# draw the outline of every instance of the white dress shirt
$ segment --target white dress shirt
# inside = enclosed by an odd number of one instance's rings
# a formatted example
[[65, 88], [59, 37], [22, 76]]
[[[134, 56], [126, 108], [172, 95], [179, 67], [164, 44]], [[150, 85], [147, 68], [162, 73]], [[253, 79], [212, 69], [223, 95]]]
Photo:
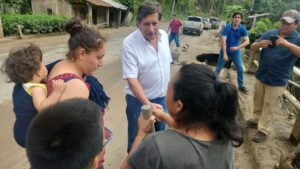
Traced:
[[[158, 37], [158, 50], [156, 51], [149, 41], [145, 39], [140, 29], [138, 29], [132, 33], [124, 39], [122, 46], [121, 53], [121, 57], [123, 73], [123, 79], [132, 78], [137, 78], [143, 89], [146, 97], [149, 99], [152, 99], [160, 97], [164, 97], [166, 94], [167, 87], [170, 77], [170, 64], [172, 60], [170, 49], [169, 47], [168, 36], [166, 32], [160, 29], [159, 31], [160, 35]], [[125, 89], [125, 93], [134, 96], [127, 82]]]

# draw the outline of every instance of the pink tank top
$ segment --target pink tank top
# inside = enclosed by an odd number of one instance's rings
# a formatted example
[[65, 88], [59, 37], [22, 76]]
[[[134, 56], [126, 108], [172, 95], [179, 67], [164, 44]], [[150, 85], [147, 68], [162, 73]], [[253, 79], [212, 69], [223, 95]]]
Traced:
[[58, 75], [51, 79], [47, 81], [46, 85], [47, 89], [47, 93], [48, 97], [52, 92], [53, 90], [52, 81], [55, 80], [64, 80], [64, 82], [66, 82], [73, 79], [78, 79], [83, 81], [86, 85], [88, 89], [90, 89], [90, 85], [88, 83], [84, 82], [82, 78], [77, 76], [77, 75], [70, 73], [64, 73], [66, 74], [62, 74]]

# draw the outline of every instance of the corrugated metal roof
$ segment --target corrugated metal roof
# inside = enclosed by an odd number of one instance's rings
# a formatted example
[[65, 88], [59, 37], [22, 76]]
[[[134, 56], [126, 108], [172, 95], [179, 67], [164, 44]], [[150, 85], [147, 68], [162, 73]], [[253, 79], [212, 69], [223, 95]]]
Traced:
[[127, 10], [127, 7], [119, 3], [112, 0], [86, 0], [89, 2], [95, 5], [100, 6], [107, 7], [111, 7], [124, 10]]
[[89, 2], [97, 6], [109, 7], [113, 7], [111, 4], [107, 3], [102, 0], [87, 0], [87, 2]]
[[114, 7], [120, 9], [127, 10], [127, 7], [119, 3], [112, 0], [101, 0], [110, 4]]

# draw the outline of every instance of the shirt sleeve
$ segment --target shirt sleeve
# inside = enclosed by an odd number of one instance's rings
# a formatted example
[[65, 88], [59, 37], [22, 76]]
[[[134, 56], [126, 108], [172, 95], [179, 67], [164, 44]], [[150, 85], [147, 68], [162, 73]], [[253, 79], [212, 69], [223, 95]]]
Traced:
[[128, 164], [134, 169], [155, 169], [162, 168], [162, 165], [160, 156], [157, 144], [156, 143], [154, 137], [150, 136], [147, 136], [134, 151], [129, 157], [128, 160]]
[[137, 78], [138, 72], [137, 56], [135, 55], [133, 49], [129, 46], [131, 45], [126, 44], [126, 42], [123, 42], [122, 48], [121, 51], [121, 58], [123, 74], [123, 79], [132, 78]]
[[182, 26], [183, 24], [183, 23], [180, 19], [179, 21], [179, 26]]
[[242, 32], [241, 33], [242, 37], [244, 37], [248, 36], [248, 33], [245, 27], [243, 25], [242, 28]]
[[298, 34], [297, 36], [298, 42], [297, 40], [297, 45], [300, 46], [300, 34]]
[[261, 37], [254, 41], [256, 42], [260, 42], [261, 40], [265, 40], [269, 39], [269, 32], [266, 33], [261, 36]]

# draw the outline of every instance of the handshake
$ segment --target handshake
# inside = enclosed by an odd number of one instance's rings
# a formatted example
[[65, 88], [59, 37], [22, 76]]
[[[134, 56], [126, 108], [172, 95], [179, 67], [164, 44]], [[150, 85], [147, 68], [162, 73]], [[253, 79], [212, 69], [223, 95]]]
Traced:
[[173, 118], [167, 113], [164, 112], [162, 107], [157, 106], [157, 104], [152, 105], [150, 104], [146, 104], [148, 105], [143, 105], [141, 109], [141, 114], [138, 120], [138, 133], [145, 135], [156, 131], [155, 130], [154, 124], [156, 120], [166, 122], [169, 127], [173, 127], [175, 126], [175, 122]]

